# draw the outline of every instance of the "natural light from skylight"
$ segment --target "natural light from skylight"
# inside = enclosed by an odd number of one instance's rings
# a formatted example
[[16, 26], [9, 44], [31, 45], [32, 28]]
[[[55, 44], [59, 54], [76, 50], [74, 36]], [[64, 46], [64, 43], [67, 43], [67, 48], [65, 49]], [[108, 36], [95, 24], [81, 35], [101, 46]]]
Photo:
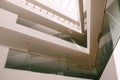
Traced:
[[77, 9], [77, 5], [76, 0], [37, 0], [35, 1], [39, 2], [44, 5], [62, 14], [78, 22], [78, 16]]

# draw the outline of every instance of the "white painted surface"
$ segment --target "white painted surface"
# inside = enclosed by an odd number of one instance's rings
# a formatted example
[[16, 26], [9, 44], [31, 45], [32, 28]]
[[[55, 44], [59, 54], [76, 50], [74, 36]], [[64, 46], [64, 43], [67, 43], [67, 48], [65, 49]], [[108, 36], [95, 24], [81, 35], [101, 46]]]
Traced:
[[68, 77], [58, 75], [48, 74], [37, 73], [33, 72], [25, 71], [16, 70], [8, 69], [4, 69], [4, 71], [2, 73], [2, 79], [0, 77], [0, 80], [89, 80], [91, 79], [84, 79], [80, 78]]
[[115, 64], [117, 72], [118, 80], [120, 80], [120, 40], [119, 40], [117, 45], [116, 45], [115, 49], [113, 53], [114, 55]]
[[[7, 23], [7, 25], [13, 25], [13, 23], [16, 23], [17, 19], [17, 15], [13, 13], [7, 11], [7, 12], [4, 10], [0, 8], [0, 26], [2, 26]], [[7, 18], [9, 19], [6, 19]]]
[[6, 61], [8, 53], [9, 48], [4, 46], [0, 45], [0, 71], [3, 67], [4, 68]]
[[3, 69], [5, 65], [8, 53], [9, 48], [1, 45], [0, 46], [0, 80], [3, 80], [1, 79], [3, 76], [1, 74], [3, 71]]

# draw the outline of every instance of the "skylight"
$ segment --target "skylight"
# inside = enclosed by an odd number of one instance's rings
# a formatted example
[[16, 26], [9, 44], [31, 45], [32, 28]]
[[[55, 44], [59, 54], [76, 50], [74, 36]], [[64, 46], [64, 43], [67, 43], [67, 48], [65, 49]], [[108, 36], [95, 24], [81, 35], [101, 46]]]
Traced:
[[38, 2], [56, 11], [74, 20], [78, 22], [78, 16], [77, 9], [77, 5], [76, 0], [35, 0]]

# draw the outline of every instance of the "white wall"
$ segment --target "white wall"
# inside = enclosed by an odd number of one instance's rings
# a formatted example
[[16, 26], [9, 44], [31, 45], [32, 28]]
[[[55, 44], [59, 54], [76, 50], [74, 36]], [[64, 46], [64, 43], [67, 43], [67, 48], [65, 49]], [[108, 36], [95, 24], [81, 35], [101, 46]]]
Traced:
[[69, 77], [62, 76], [50, 74], [45, 74], [33, 72], [19, 70], [5, 69], [4, 70], [2, 76], [3, 74], [3, 78], [1, 79], [0, 80], [87, 80], [89, 79], [84, 79]]
[[116, 46], [110, 59], [100, 79], [101, 80], [120, 80], [120, 61], [119, 63], [120, 59], [120, 40], [119, 40], [117, 45]]

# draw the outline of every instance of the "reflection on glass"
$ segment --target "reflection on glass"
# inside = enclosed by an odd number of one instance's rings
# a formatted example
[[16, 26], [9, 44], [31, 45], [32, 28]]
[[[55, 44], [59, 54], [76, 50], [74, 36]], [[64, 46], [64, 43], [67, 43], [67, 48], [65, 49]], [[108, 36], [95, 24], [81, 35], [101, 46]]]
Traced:
[[68, 34], [64, 34], [66, 33], [60, 32], [59, 29], [58, 31], [56, 27], [56, 30], [42, 25], [35, 23], [31, 21], [27, 20], [23, 18], [18, 18], [17, 23], [21, 25], [24, 25], [25, 26], [33, 29], [44, 33], [49, 35], [52, 36], [56, 37], [69, 42], [75, 44], [79, 46], [82, 46], [87, 47], [87, 38], [86, 40], [87, 36], [86, 37], [87, 33], [84, 37], [83, 36], [81, 41], [81, 38], [77, 38], [77, 39], [72, 37], [70, 33]]
[[[8, 68], [21, 70], [25, 70], [29, 71], [38, 72], [51, 74], [62, 75], [76, 77], [84, 77], [86, 76], [87, 78], [91, 76], [91, 78], [96, 76], [96, 74], [94, 73], [92, 68], [86, 67], [81, 67], [80, 65], [73, 63], [66, 62], [62, 60], [50, 58], [48, 57], [35, 55], [33, 54], [32, 56], [32, 54], [17, 50], [13, 49], [11, 49], [10, 48], [9, 53], [6, 64], [6, 66], [4, 67]], [[87, 74], [86, 72], [87, 70]]]

